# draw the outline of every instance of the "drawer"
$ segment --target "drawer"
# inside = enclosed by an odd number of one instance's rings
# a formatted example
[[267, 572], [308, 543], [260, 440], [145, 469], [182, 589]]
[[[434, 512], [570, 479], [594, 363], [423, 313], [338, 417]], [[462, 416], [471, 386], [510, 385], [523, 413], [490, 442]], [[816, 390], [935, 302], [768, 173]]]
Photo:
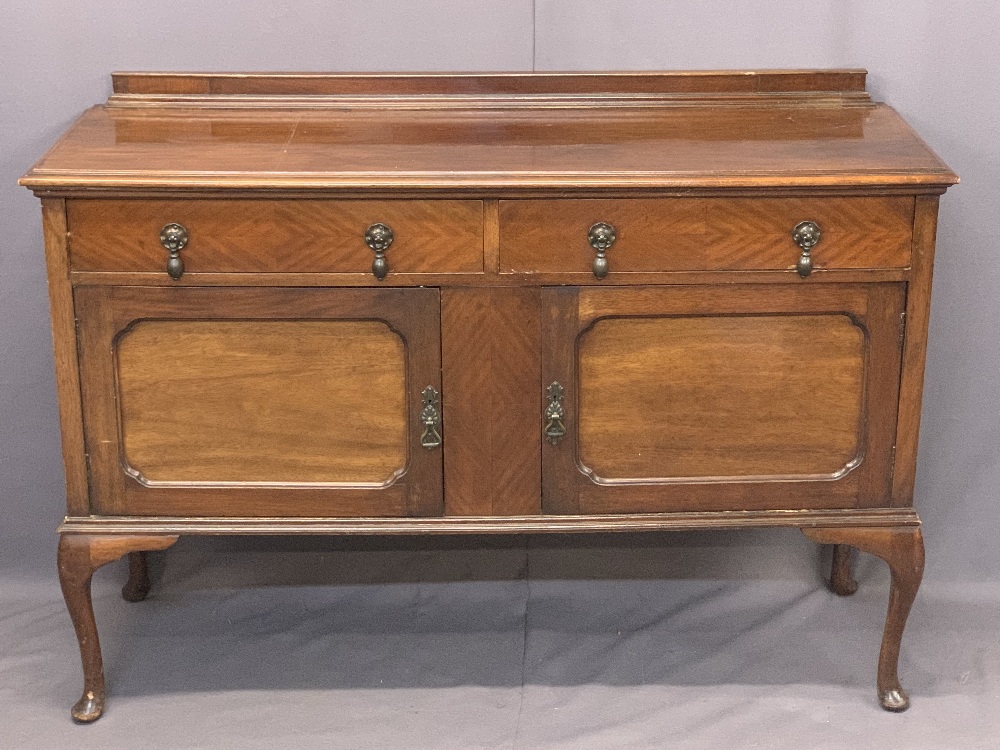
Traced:
[[591, 273], [596, 251], [588, 242], [588, 232], [594, 223], [605, 222], [615, 227], [616, 240], [606, 252], [609, 272], [662, 272], [698, 270], [793, 270], [802, 252], [792, 239], [793, 228], [802, 221], [814, 221], [821, 229], [821, 239], [812, 251], [813, 266], [818, 269], [904, 268], [909, 266], [914, 206], [913, 198], [903, 197], [811, 198], [708, 198], [512, 200], [500, 201], [500, 271], [508, 273]]
[[249, 200], [82, 200], [68, 201], [67, 216], [72, 270], [165, 273], [169, 254], [159, 239], [164, 225], [178, 222], [187, 230], [188, 242], [179, 254], [186, 273], [371, 273], [375, 253], [365, 242], [366, 229], [379, 222], [392, 228], [393, 240], [385, 254], [389, 273], [483, 273], [483, 205], [481, 201]]

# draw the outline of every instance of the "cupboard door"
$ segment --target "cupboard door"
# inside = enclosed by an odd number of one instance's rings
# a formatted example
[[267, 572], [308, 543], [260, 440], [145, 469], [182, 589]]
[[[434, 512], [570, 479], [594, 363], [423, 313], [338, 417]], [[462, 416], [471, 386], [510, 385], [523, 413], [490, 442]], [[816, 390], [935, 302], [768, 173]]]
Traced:
[[423, 435], [424, 388], [440, 391], [439, 294], [433, 289], [237, 289], [81, 287], [74, 294], [80, 322], [81, 366], [87, 448], [91, 467], [91, 505], [93, 513], [118, 515], [263, 516], [400, 516], [442, 513], [442, 446]]
[[889, 502], [898, 391], [904, 294], [902, 284], [546, 289], [543, 376], [547, 409], [543, 455], [543, 508], [548, 513], [620, 513], [710, 510], [874, 507]]

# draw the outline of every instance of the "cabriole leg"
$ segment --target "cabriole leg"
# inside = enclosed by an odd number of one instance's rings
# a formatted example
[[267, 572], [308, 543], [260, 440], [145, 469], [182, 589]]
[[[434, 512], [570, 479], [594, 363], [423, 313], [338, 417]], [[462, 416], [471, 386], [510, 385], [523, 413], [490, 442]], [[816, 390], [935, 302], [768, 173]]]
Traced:
[[72, 708], [71, 715], [75, 721], [83, 723], [93, 722], [103, 714], [105, 701], [105, 684], [102, 659], [91, 595], [91, 582], [94, 571], [106, 564], [119, 559], [128, 552], [166, 549], [177, 540], [177, 536], [123, 536], [80, 534], [64, 534], [59, 538], [58, 565], [61, 588], [79, 641], [84, 677], [83, 695]]
[[891, 572], [891, 584], [888, 609], [879, 659], [877, 684], [880, 703], [888, 711], [905, 711], [909, 706], [909, 700], [898, 679], [898, 661], [903, 630], [922, 578], [924, 563], [924, 547], [919, 526], [901, 527], [803, 528], [803, 533], [812, 540], [825, 544], [849, 545], [879, 557], [888, 564]]
[[830, 582], [831, 589], [837, 594], [841, 596], [853, 595], [857, 590], [858, 584], [852, 573], [852, 556], [853, 548], [847, 545], [838, 544], [833, 546]]
[[130, 602], [140, 602], [146, 598], [150, 590], [151, 585], [148, 573], [147, 555], [145, 551], [128, 553], [129, 569], [129, 577], [122, 590], [122, 598]]

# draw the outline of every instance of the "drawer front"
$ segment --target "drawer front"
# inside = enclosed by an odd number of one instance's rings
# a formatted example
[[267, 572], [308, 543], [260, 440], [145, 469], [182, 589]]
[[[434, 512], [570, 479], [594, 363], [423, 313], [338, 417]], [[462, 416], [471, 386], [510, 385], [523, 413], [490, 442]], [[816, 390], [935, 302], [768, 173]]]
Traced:
[[914, 204], [913, 198], [812, 198], [690, 198], [547, 200], [512, 200], [500, 202], [500, 253], [502, 273], [580, 273], [592, 275], [596, 252], [588, 240], [589, 229], [598, 222], [606, 222], [615, 228], [615, 242], [605, 251], [609, 273], [691, 271], [794, 270], [802, 252], [792, 239], [793, 227], [807, 220], [820, 226], [821, 238], [811, 252], [814, 269], [904, 268], [909, 266]]
[[165, 273], [170, 255], [159, 239], [162, 228], [173, 222], [186, 228], [189, 240], [179, 254], [186, 273], [362, 273], [371, 275], [375, 253], [365, 242], [365, 232], [373, 223], [389, 225], [394, 237], [385, 254], [389, 273], [483, 273], [483, 206], [481, 201], [188, 200], [184, 201], [122, 200], [71, 200], [67, 206], [72, 270]]

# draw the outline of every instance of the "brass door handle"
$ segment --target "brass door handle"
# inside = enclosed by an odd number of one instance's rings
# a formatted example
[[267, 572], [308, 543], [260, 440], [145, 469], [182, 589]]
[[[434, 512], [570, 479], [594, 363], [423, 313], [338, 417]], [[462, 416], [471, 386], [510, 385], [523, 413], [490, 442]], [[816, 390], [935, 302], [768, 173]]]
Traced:
[[364, 236], [366, 244], [374, 251], [375, 255], [372, 265], [372, 273], [377, 279], [382, 280], [387, 276], [389, 270], [385, 255], [386, 251], [394, 241], [394, 234], [391, 227], [383, 223], [375, 223], [368, 227]]
[[615, 242], [617, 238], [617, 231], [612, 224], [605, 222], [598, 222], [591, 226], [588, 233], [588, 242], [596, 252], [592, 268], [595, 277], [599, 279], [605, 278], [609, 270], [606, 252]]
[[420, 440], [421, 446], [428, 450], [432, 450], [442, 445], [440, 406], [440, 395], [432, 386], [428, 385], [422, 392], [422, 408], [420, 419], [423, 428]]
[[813, 221], [803, 221], [796, 225], [792, 231], [792, 238], [802, 251], [796, 266], [797, 273], [803, 278], [809, 276], [813, 270], [811, 251], [817, 245], [821, 238], [821, 228]]
[[547, 387], [547, 403], [544, 413], [544, 433], [548, 443], [555, 445], [566, 435], [564, 397], [564, 388], [558, 381], [554, 381]]
[[167, 272], [172, 279], [179, 280], [184, 272], [184, 264], [179, 254], [189, 241], [188, 231], [184, 226], [178, 223], [168, 223], [162, 229], [159, 238], [162, 245], [169, 253], [166, 268]]

